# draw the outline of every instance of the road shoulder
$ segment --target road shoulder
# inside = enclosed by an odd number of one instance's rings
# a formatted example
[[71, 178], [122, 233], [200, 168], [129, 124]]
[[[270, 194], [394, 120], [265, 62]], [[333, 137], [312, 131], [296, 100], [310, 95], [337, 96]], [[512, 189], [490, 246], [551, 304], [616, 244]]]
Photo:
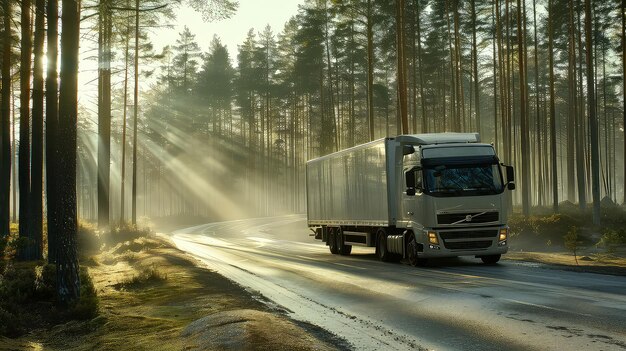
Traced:
[[274, 309], [263, 302], [251, 292], [207, 268], [199, 267], [195, 261], [163, 239], [152, 237], [139, 239], [121, 244], [83, 264], [88, 266], [100, 299], [100, 315], [92, 320], [71, 322], [43, 330], [36, 330], [17, 339], [0, 339], [0, 350], [97, 350], [251, 350], [328, 350], [343, 349], [341, 339], [316, 327], [293, 321], [282, 311]]

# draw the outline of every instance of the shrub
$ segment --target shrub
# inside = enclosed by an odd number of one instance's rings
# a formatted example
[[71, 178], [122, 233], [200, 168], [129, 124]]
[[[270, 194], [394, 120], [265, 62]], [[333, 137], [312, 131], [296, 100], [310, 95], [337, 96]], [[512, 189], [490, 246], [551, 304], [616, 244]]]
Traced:
[[577, 265], [578, 265], [577, 255], [577, 251], [578, 251], [582, 242], [579, 237], [579, 228], [575, 226], [571, 226], [570, 229], [564, 237], [564, 244], [566, 248], [570, 251], [572, 251]]
[[600, 241], [595, 245], [599, 247], [604, 247], [609, 253], [613, 253], [617, 247], [621, 246], [626, 244], [626, 229], [621, 229], [617, 230], [611, 229], [605, 229]]
[[36, 273], [35, 288], [38, 298], [44, 300], [53, 300], [56, 295], [56, 265], [52, 264], [46, 264], [36, 268]]
[[68, 310], [70, 318], [74, 319], [83, 320], [91, 319], [97, 316], [99, 312], [99, 302], [96, 289], [90, 276], [86, 268], [81, 268], [79, 273], [81, 282], [80, 291], [80, 299], [72, 306]]
[[106, 242], [107, 246], [112, 246], [116, 244], [121, 243], [128, 241], [132, 241], [136, 239], [149, 236], [151, 232], [149, 228], [141, 228], [136, 225], [134, 225], [127, 223], [121, 223], [121, 224], [112, 229], [110, 233], [107, 235]]
[[102, 245], [102, 239], [98, 232], [95, 224], [83, 221], [79, 221], [79, 225], [77, 233], [77, 245], [79, 253], [82, 258], [95, 252], [99, 251]]
[[144, 286], [151, 283], [155, 283], [167, 280], [167, 275], [161, 272], [154, 265], [148, 267], [144, 267], [138, 274], [118, 284], [119, 287], [124, 288], [135, 288], [139, 287]]
[[571, 226], [581, 227], [585, 224], [581, 219], [564, 214], [553, 214], [541, 216], [534, 215], [526, 217], [519, 215], [511, 216], [508, 223], [511, 229], [511, 236], [513, 245], [518, 245], [533, 249], [564, 245], [563, 239]]

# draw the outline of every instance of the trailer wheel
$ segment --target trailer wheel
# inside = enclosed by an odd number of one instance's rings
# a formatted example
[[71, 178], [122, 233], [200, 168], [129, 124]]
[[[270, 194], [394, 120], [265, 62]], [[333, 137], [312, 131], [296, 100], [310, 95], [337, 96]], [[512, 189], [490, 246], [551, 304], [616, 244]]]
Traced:
[[345, 238], [343, 234], [343, 231], [341, 227], [338, 227], [335, 232], [336, 234], [337, 249], [338, 253], [345, 256], [350, 255], [352, 247], [352, 245], [346, 245], [345, 242]]
[[497, 263], [500, 260], [501, 256], [500, 254], [496, 254], [498, 255], [494, 255], [482, 256], [480, 257], [483, 262], [484, 263], [490, 265]]
[[415, 266], [422, 266], [426, 264], [427, 260], [423, 258], [418, 258], [418, 245], [415, 236], [413, 232], [409, 231], [407, 235], [406, 247], [407, 253], [407, 257], [410, 265]]
[[339, 252], [337, 244], [336, 233], [335, 228], [329, 227], [327, 228], [328, 232], [328, 243], [330, 251], [332, 254], [336, 254]]
[[376, 254], [379, 259], [384, 262], [389, 262], [393, 260], [393, 254], [388, 251], [387, 246], [387, 231], [383, 228], [379, 228], [376, 235]]

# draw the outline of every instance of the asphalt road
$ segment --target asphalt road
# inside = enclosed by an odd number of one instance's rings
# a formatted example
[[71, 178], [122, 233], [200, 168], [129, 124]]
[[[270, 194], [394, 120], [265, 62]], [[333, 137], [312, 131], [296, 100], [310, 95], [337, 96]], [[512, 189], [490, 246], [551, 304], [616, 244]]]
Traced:
[[394, 350], [417, 349], [454, 350], [626, 350], [626, 277], [572, 272], [549, 268], [542, 265], [501, 260], [496, 266], [484, 266], [479, 259], [465, 258], [439, 261], [428, 267], [417, 268], [401, 263], [383, 263], [376, 259], [373, 248], [354, 248], [351, 256], [332, 255], [324, 244], [310, 236], [304, 216], [295, 215], [212, 223], [174, 232], [170, 236], [177, 246], [219, 272], [289, 312], [292, 317], [321, 327], [344, 339], [354, 350]]

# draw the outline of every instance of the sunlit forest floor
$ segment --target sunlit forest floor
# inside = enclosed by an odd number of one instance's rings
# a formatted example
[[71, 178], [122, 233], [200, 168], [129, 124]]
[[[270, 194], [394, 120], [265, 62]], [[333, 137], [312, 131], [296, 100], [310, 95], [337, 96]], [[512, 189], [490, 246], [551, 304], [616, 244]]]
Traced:
[[197, 266], [195, 262], [163, 240], [143, 237], [122, 243], [82, 261], [82, 265], [87, 266], [99, 297], [99, 313], [97, 317], [82, 321], [72, 321], [51, 327], [32, 330], [16, 339], [0, 338], [0, 350], [224, 350], [256, 349], [277, 350], [326, 350], [335, 349], [331, 335], [308, 325], [298, 324], [287, 317], [283, 311], [273, 310], [248, 291], [208, 269]]

